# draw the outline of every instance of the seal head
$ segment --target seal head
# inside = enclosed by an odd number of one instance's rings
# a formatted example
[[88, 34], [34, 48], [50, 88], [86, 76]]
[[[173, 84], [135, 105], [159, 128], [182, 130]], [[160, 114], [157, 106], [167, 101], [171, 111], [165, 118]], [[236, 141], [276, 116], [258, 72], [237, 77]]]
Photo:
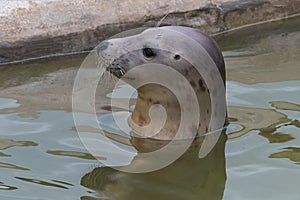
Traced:
[[[205, 54], [217, 68], [216, 70], [209, 66], [205, 66], [208, 76], [212, 76], [212, 81], [215, 76], [221, 76], [224, 89], [225, 87], [225, 66], [223, 57], [221, 52], [214, 40], [205, 34], [196, 29], [178, 26], [166, 26], [168, 27], [151, 28], [132, 36], [106, 40], [100, 43], [97, 48], [97, 53], [102, 60], [106, 63], [106, 70], [115, 76], [119, 78], [123, 77], [126, 82], [134, 87], [137, 80], [145, 80], [149, 74], [141, 72], [128, 76], [130, 77], [123, 76], [128, 72], [137, 66], [145, 64], [160, 64], [168, 66], [182, 74], [190, 84], [197, 96], [199, 102], [200, 118], [199, 123], [194, 127], [190, 127], [190, 130], [180, 136], [181, 139], [193, 137], [195, 135], [203, 135], [210, 131], [209, 124], [213, 114], [216, 118], [219, 113], [212, 113], [211, 104], [218, 105], [218, 100], [212, 102], [210, 94], [204, 75], [199, 73], [195, 67], [193, 61], [186, 59], [189, 53], [194, 50], [187, 40], [192, 41], [196, 44], [201, 47], [199, 53]], [[176, 134], [180, 123], [181, 112], [180, 105], [174, 93], [167, 88], [161, 85], [152, 83], [136, 88], [138, 93], [135, 108], [129, 120], [130, 126], [142, 136], [149, 137], [156, 139], [171, 140]], [[153, 130], [145, 128], [151, 122], [150, 111], [152, 106], [157, 106], [158, 104], [164, 107], [167, 117], [163, 127], [158, 133], [152, 134]], [[228, 121], [224, 118], [224, 122]]]

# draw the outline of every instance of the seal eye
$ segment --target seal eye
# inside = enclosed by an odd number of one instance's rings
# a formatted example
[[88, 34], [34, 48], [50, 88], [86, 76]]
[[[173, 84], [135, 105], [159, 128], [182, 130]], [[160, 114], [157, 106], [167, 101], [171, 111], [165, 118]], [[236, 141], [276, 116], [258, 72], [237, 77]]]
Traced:
[[180, 55], [176, 54], [174, 57], [175, 60], [178, 60], [182, 57]]
[[155, 55], [152, 49], [150, 48], [144, 48], [143, 51], [143, 55], [147, 58], [153, 58]]

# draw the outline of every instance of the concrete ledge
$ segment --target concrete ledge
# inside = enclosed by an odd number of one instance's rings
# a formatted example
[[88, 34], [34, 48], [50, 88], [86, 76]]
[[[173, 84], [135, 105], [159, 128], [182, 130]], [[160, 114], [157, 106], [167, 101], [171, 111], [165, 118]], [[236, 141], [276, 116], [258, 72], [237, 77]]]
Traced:
[[300, 0], [217, 0], [213, 1], [209, 0], [179, 0], [169, 1], [165, 0], [155, 1], [129, 0], [124, 1], [114, 0], [66, 0], [62, 1], [56, 0], [25, 0], [21, 1], [3, 0], [0, 3], [0, 63], [5, 63], [25, 59], [49, 55], [79, 52], [92, 49], [102, 40], [124, 30], [140, 27], [154, 27], [166, 13], [170, 15], [163, 21], [162, 25], [178, 25], [189, 26], [199, 28], [205, 32], [211, 34], [224, 31], [245, 25], [267, 20], [278, 18], [283, 18], [300, 12]]

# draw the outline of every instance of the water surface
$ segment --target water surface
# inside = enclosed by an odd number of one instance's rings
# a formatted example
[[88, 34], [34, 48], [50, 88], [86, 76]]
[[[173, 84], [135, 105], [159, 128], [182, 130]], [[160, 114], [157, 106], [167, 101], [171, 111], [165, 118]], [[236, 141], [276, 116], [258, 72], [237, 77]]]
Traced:
[[[202, 185], [194, 194], [203, 199], [245, 200], [262, 199], [279, 200], [284, 199], [295, 200], [299, 199], [300, 171], [300, 62], [300, 29], [299, 18], [259, 26], [218, 36], [217, 40], [223, 50], [225, 56], [227, 69], [227, 95], [231, 125], [227, 128], [228, 139], [224, 150], [225, 140], [221, 140], [211, 155], [205, 160], [200, 162], [191, 158], [189, 153], [185, 158], [186, 165], [182, 164], [180, 170], [172, 166], [149, 176], [126, 176], [107, 168], [101, 169], [101, 159], [104, 163], [111, 160], [116, 164], [124, 164], [133, 158], [125, 158], [112, 151], [108, 144], [102, 144], [103, 154], [96, 161], [82, 144], [74, 127], [71, 99], [72, 89], [75, 75], [85, 56], [78, 56], [50, 59], [45, 61], [0, 67], [0, 199], [89, 199], [106, 196], [105, 191], [120, 193], [125, 198], [128, 191], [136, 192], [131, 194], [132, 199], [140, 199], [144, 192], [140, 194], [133, 188], [140, 186], [141, 191], [148, 192], [152, 190], [158, 192], [162, 187], [164, 191], [176, 192], [176, 197], [196, 198], [190, 192], [190, 185], [200, 180]], [[109, 131], [122, 135], [116, 129], [109, 116], [110, 110], [108, 88], [102, 89], [96, 104], [100, 122], [106, 124]], [[177, 177], [172, 184], [164, 182], [167, 177]], [[118, 178], [115, 182], [106, 181], [107, 177]], [[123, 143], [129, 151], [134, 153], [134, 149]], [[182, 173], [186, 176], [177, 176]]]

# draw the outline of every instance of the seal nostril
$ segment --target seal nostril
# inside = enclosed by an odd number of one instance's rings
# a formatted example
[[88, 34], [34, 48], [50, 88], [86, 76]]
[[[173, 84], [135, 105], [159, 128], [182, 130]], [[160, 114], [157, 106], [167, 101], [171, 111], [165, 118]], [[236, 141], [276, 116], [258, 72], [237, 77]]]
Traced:
[[100, 43], [98, 49], [98, 50], [102, 51], [108, 48], [109, 44], [109, 42], [105, 41], [104, 41]]

